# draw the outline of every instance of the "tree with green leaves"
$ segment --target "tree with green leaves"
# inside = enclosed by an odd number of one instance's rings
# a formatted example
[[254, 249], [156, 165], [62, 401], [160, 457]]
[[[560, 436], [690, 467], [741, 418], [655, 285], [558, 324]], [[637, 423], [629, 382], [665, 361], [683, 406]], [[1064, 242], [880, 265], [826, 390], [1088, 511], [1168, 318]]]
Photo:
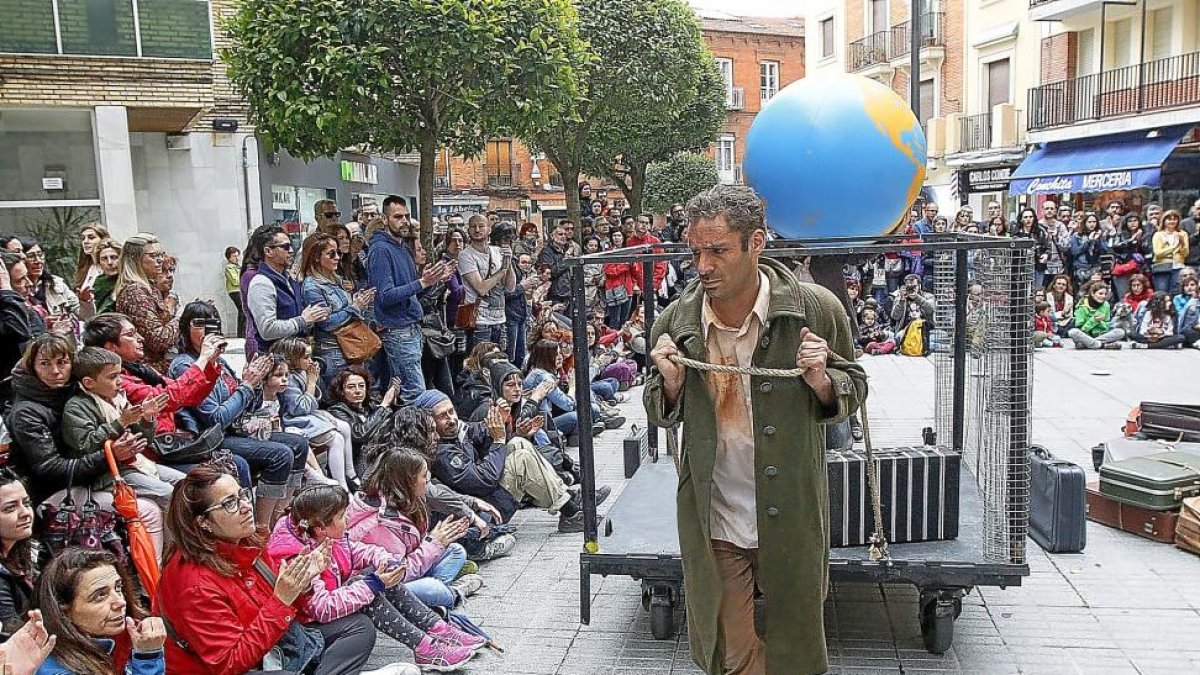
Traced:
[[666, 212], [674, 203], [686, 203], [690, 198], [720, 182], [718, 168], [714, 159], [705, 155], [685, 153], [674, 156], [667, 161], [652, 164], [647, 168], [645, 183], [645, 206], [657, 212]]
[[427, 247], [431, 237], [435, 156], [443, 146], [462, 156], [479, 155], [488, 135], [525, 133], [555, 120], [574, 95], [573, 64], [586, 62], [588, 56], [578, 36], [575, 10], [570, 0], [242, 0], [225, 26], [233, 44], [221, 51], [231, 80], [250, 106], [251, 120], [267, 142], [305, 160], [330, 155], [354, 145], [386, 153], [419, 152], [421, 159], [419, 183], [420, 223]]
[[[566, 111], [521, 138], [544, 154], [557, 169], [566, 188], [567, 217], [577, 223], [581, 215], [577, 187], [580, 175], [598, 155], [612, 159], [616, 154], [602, 148], [617, 148], [614, 138], [626, 132], [630, 111], [638, 111], [639, 119], [657, 114], [670, 115], [691, 103], [699, 84], [702, 62], [711, 60], [703, 45], [698, 18], [686, 0], [577, 0], [579, 34], [590, 40], [589, 57], [575, 66], [575, 96]], [[642, 150], [630, 145], [629, 152]]]
[[590, 174], [606, 177], [619, 187], [634, 212], [642, 212], [647, 168], [651, 163], [667, 161], [680, 152], [702, 152], [715, 141], [726, 118], [726, 83], [716, 63], [702, 43], [692, 41], [688, 30], [688, 39], [681, 39], [676, 44], [695, 51], [695, 58], [689, 61], [694, 72], [676, 83], [676, 106], [669, 108], [635, 108], [617, 105], [606, 117], [606, 123], [598, 127], [590, 143], [585, 169]]

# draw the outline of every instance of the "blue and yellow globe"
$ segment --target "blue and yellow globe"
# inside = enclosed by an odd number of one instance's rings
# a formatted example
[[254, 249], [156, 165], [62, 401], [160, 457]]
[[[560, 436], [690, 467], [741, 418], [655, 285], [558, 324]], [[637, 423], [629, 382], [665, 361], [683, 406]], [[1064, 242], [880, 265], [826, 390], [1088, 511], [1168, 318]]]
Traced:
[[919, 194], [926, 176], [926, 139], [920, 124], [903, 98], [886, 86], [856, 74], [804, 78], [784, 88], [758, 114], [748, 134], [743, 167], [747, 181], [766, 202], [767, 224], [776, 234], [789, 239], [878, 235], [893, 232]]

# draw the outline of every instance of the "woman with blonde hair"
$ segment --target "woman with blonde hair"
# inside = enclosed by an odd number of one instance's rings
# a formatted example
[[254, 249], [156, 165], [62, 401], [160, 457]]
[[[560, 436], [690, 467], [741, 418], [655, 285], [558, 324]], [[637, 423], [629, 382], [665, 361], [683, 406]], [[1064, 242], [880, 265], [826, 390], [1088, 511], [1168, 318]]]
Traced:
[[178, 326], [175, 320], [176, 306], [156, 289], [156, 284], [162, 273], [162, 265], [166, 255], [154, 234], [138, 233], [125, 240], [119, 264], [119, 274], [115, 289], [116, 311], [128, 317], [144, 340], [145, 363], [160, 373], [166, 373], [178, 341]]
[[1188, 234], [1181, 230], [1181, 214], [1175, 210], [1168, 210], [1161, 216], [1161, 228], [1152, 236], [1153, 262], [1152, 269], [1154, 290], [1174, 294], [1179, 284], [1179, 276], [1189, 252], [1189, 241]]

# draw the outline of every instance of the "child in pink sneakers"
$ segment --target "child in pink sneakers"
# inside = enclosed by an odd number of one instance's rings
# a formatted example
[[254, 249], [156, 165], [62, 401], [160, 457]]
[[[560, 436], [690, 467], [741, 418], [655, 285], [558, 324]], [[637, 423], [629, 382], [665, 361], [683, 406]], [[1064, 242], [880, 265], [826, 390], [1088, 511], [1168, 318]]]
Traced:
[[345, 535], [349, 494], [338, 485], [314, 484], [301, 489], [294, 498], [287, 517], [278, 520], [268, 543], [268, 552], [274, 559], [285, 560], [316, 547], [327, 539], [332, 540], [331, 561], [327, 570], [315, 579], [305, 599], [302, 620], [325, 623], [362, 611], [371, 619], [377, 628], [413, 650], [416, 663], [423, 671], [452, 672], [464, 667], [475, 653], [486, 645], [486, 639], [461, 631], [443, 620], [408, 591], [402, 581], [405, 575], [405, 561], [379, 547], [349, 540]]

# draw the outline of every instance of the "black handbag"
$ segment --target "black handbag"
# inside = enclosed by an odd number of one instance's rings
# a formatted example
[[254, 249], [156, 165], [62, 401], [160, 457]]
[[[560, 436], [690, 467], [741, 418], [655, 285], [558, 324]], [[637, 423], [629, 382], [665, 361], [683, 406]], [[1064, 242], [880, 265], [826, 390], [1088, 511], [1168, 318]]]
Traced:
[[223, 429], [219, 426], [211, 426], [196, 434], [188, 432], [179, 432], [156, 435], [151, 442], [153, 449], [161, 463], [170, 464], [196, 464], [209, 461], [215, 451], [219, 449], [224, 440]]

